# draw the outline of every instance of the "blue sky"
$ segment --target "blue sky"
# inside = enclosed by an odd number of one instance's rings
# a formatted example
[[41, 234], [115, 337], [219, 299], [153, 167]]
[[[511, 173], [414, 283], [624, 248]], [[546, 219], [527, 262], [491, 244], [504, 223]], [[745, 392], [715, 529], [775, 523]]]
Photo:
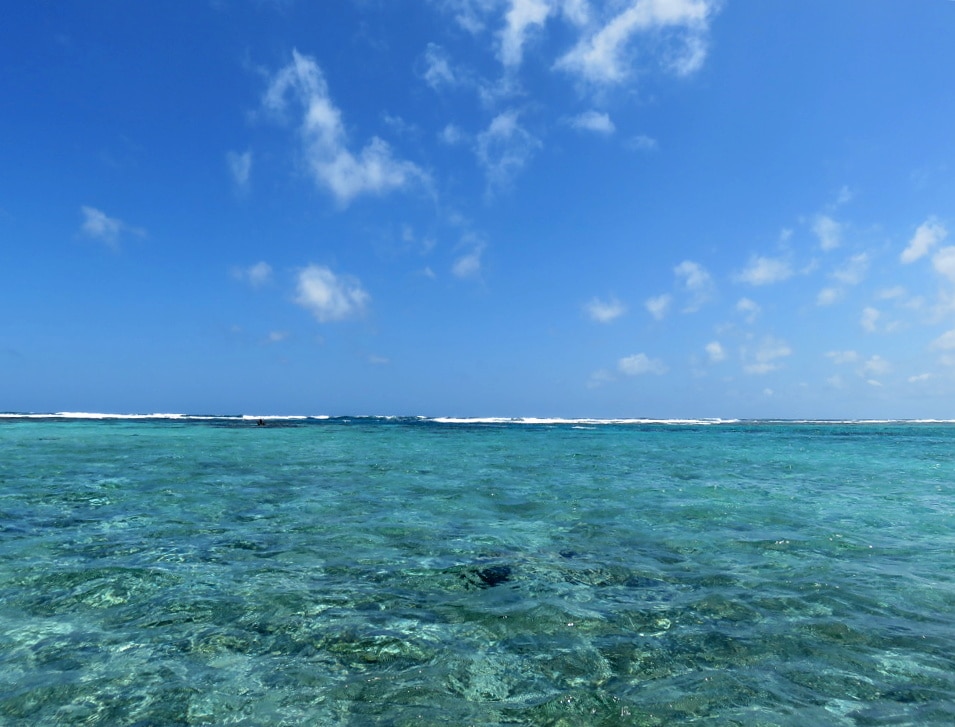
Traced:
[[274, 0], [144, 3], [104, 0], [94, 3], [19, 2], [0, 23], [0, 266], [4, 279], [0, 325], [0, 410], [145, 412], [582, 417], [955, 417], [955, 2], [944, 0], [800, 0], [796, 2], [693, 0], [347, 0], [331, 3]]

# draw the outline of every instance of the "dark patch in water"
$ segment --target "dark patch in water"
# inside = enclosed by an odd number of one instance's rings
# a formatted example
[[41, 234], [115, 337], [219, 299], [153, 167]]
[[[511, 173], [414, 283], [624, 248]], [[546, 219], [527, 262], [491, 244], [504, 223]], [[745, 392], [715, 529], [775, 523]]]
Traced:
[[477, 570], [476, 573], [483, 583], [489, 587], [493, 587], [510, 580], [512, 570], [510, 566], [502, 564], [487, 567]]
[[484, 567], [469, 568], [464, 572], [459, 574], [459, 578], [465, 581], [468, 585], [480, 588], [488, 588], [497, 586], [510, 581], [512, 576], [512, 567], [506, 564], [497, 564]]

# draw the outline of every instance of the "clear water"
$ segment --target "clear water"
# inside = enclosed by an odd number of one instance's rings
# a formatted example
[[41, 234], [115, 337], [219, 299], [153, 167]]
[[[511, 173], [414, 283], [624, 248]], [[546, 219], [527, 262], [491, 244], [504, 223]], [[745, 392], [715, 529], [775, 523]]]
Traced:
[[8, 418], [0, 420], [0, 725], [898, 725], [955, 724], [955, 424], [724, 423], [713, 425], [456, 424], [422, 420], [271, 421], [265, 428], [243, 420], [69, 420]]

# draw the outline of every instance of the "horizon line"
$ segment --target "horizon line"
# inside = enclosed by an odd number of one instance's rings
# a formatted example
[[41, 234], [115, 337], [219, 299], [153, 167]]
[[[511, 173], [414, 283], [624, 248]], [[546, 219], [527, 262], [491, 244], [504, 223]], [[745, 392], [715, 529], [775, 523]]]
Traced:
[[543, 417], [527, 416], [505, 417], [470, 416], [384, 415], [354, 414], [335, 415], [269, 414], [200, 414], [165, 412], [133, 413], [60, 411], [56, 412], [0, 412], [0, 419], [139, 420], [202, 421], [226, 420], [254, 421], [326, 421], [331, 422], [345, 420], [410, 420], [443, 424], [512, 424], [535, 425], [630, 425], [653, 424], [688, 425], [717, 425], [757, 423], [822, 424], [874, 424], [905, 423], [954, 424], [955, 419], [919, 418], [840, 418], [718, 417]]

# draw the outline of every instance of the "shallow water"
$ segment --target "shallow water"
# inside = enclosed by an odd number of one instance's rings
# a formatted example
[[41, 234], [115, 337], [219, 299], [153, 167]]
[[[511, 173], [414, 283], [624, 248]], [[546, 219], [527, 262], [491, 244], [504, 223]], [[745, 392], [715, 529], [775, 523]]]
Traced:
[[517, 424], [388, 419], [271, 420], [265, 428], [243, 419], [7, 419], [0, 419], [0, 723], [12, 725], [430, 725], [662, 725], [678, 723], [765, 725], [951, 725], [955, 716], [955, 425], [940, 423]]

